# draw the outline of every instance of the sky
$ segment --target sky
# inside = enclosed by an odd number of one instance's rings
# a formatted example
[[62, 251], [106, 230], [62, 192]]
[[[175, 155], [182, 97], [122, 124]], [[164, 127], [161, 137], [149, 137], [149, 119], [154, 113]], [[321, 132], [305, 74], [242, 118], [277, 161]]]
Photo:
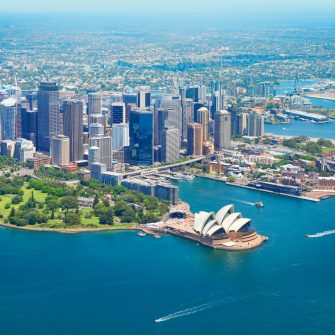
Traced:
[[1, 0], [0, 8], [2, 13], [9, 12], [25, 12], [54, 12], [88, 13], [97, 12], [107, 13], [124, 12], [130, 14], [143, 13], [147, 14], [152, 13], [165, 14], [170, 13], [181, 14], [188, 13], [192, 14], [211, 13], [226, 15], [232, 14], [253, 15], [269, 14], [273, 15], [286, 13], [293, 15], [324, 13], [335, 13], [335, 0], [234, 0], [50, 0]]

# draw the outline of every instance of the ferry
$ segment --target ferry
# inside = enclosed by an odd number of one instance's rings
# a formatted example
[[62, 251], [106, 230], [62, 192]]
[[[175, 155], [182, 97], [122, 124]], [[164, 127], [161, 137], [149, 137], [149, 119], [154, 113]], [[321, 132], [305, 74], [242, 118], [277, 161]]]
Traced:
[[178, 178], [178, 180], [191, 181], [195, 178], [195, 176], [190, 174], [186, 174], [186, 173], [184, 174], [177, 174], [176, 173], [175, 178]]

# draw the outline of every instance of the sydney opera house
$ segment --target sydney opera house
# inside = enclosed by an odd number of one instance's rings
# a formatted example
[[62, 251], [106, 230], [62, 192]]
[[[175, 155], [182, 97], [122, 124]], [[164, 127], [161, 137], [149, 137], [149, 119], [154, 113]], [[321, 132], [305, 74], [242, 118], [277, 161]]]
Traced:
[[199, 241], [200, 241], [215, 248], [239, 250], [252, 248], [257, 246], [267, 239], [266, 237], [258, 235], [251, 225], [251, 219], [243, 218], [241, 213], [237, 212], [234, 212], [234, 205], [227, 205], [220, 209], [217, 213], [211, 212], [206, 212], [202, 211], [195, 214], [193, 228], [194, 232], [199, 235]]

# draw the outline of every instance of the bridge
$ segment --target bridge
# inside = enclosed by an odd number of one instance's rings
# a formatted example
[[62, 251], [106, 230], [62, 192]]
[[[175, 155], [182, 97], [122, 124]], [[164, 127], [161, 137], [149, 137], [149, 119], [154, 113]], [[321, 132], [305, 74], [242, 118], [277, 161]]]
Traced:
[[200, 162], [205, 159], [208, 159], [216, 155], [214, 154], [210, 154], [206, 156], [199, 156], [195, 158], [184, 161], [161, 166], [147, 168], [136, 171], [123, 174], [122, 176], [124, 179], [129, 177], [142, 176], [148, 175], [157, 174], [163, 171], [169, 170], [175, 168], [186, 165], [189, 165], [193, 163]]

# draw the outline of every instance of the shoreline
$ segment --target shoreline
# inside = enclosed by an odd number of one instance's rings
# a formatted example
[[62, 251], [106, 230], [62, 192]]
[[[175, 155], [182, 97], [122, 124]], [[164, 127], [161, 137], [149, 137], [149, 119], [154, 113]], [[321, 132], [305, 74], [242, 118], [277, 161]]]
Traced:
[[27, 226], [17, 226], [9, 224], [4, 223], [0, 223], [0, 227], [17, 230], [37, 232], [46, 232], [66, 234], [70, 234], [91, 233], [97, 232], [120, 231], [138, 231], [143, 229], [141, 227], [133, 226], [117, 227], [95, 228], [54, 228]]
[[314, 94], [306, 93], [308, 94], [303, 94], [304, 97], [317, 99], [321, 100], [325, 100], [335, 102], [335, 97], [326, 95], [326, 96], [321, 95], [323, 94], [318, 94], [312, 95]]
[[213, 176], [199, 175], [194, 175], [197, 177], [206, 179], [213, 180], [220, 182], [222, 182], [229, 186], [238, 187], [257, 191], [264, 192], [277, 195], [284, 196], [291, 198], [299, 199], [307, 201], [316, 202], [320, 202], [321, 200], [325, 200], [330, 197], [335, 196], [335, 194], [325, 194], [325, 196], [324, 197], [316, 198], [309, 197], [305, 195], [306, 196], [300, 196], [292, 195], [284, 193], [280, 193], [268, 190], [260, 189], [245, 185], [238, 184], [230, 182], [227, 181], [222, 178]]

